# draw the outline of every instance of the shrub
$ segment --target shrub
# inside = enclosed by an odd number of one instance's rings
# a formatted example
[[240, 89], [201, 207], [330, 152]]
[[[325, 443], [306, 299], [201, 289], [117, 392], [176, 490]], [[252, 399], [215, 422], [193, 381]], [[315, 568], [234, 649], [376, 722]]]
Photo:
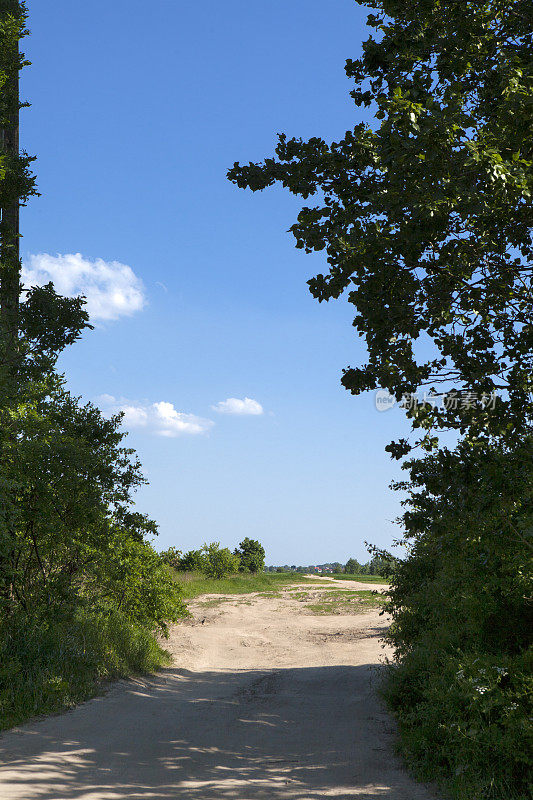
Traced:
[[411, 488], [404, 517], [410, 556], [395, 567], [387, 609], [394, 616], [388, 639], [396, 648], [397, 664], [391, 668], [385, 693], [400, 722], [403, 752], [423, 777], [437, 779], [459, 800], [528, 799], [527, 774], [533, 768], [528, 690], [531, 698], [531, 608], [529, 597], [531, 550], [526, 535], [532, 524], [533, 494], [532, 441], [525, 439], [518, 445], [462, 441], [454, 451], [445, 450], [410, 463]]
[[[132, 509], [133, 492], [144, 482], [134, 452], [121, 446], [120, 416], [107, 419], [91, 404], [84, 405], [64, 391], [59, 380], [45, 390], [40, 387], [9, 416], [0, 406], [0, 712], [5, 725], [36, 713], [46, 713], [64, 708], [94, 692], [98, 678], [126, 674], [132, 670], [152, 669], [162, 663], [162, 652], [155, 641], [154, 632], [166, 632], [167, 624], [188, 613], [169, 570], [147, 539], [158, 531], [154, 522]], [[4, 423], [12, 419], [12, 433], [6, 437]]]
[[119, 536], [115, 542], [110, 542], [109, 551], [105, 560], [105, 566], [96, 577], [97, 586], [94, 591], [99, 593], [99, 598], [108, 604], [122, 612], [135, 623], [166, 634], [168, 624], [188, 615], [188, 611], [182, 599], [179, 587], [173, 579], [168, 566], [148, 543], [131, 540], [124, 542]]
[[204, 560], [204, 565], [202, 570], [208, 577], [217, 578], [221, 578], [238, 572], [240, 564], [239, 558], [227, 548], [220, 548], [220, 543], [215, 542], [210, 544], [205, 544], [202, 549]]
[[533, 765], [533, 736], [530, 722], [531, 712], [533, 654], [531, 650], [514, 657], [474, 654], [443, 657], [426, 649], [419, 649], [405, 657], [391, 672], [384, 694], [397, 715], [402, 735], [402, 750], [422, 778], [431, 779], [438, 777], [456, 798], [505, 798], [509, 800], [531, 800], [529, 779]]
[[175, 567], [180, 571], [186, 572], [189, 571], [193, 572], [196, 571], [204, 571], [206, 564], [205, 554], [200, 550], [190, 550], [183, 555], [179, 562], [179, 566]]
[[163, 562], [172, 568], [176, 570], [180, 570], [182, 559], [182, 552], [173, 547], [172, 547], [167, 550], [160, 553], [160, 556]]

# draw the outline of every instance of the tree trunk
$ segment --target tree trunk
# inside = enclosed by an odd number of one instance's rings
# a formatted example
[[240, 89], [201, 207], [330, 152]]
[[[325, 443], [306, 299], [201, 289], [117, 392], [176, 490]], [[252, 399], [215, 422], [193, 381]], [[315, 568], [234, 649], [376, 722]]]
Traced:
[[[20, 268], [19, 220], [20, 214], [20, 194], [8, 191], [2, 191], [2, 202], [0, 208], [0, 411], [16, 396], [18, 379]], [[0, 152], [3, 157], [2, 166], [5, 172], [1, 179], [6, 182], [3, 188], [17, 185], [19, 161], [19, 119], [20, 105], [19, 96], [20, 48], [19, 35], [4, 30], [1, 55], [3, 71], [8, 75], [2, 88], [2, 112], [0, 126]], [[4, 615], [9, 616], [13, 608], [16, 589], [13, 580], [13, 558], [15, 551], [15, 534], [8, 523], [3, 533], [2, 552], [0, 559], [0, 605]], [[25, 10], [18, 0], [5, 0], [1, 4], [2, 22], [6, 22], [10, 17], [20, 21]], [[13, 440], [13, 434], [0, 429], [0, 459], [7, 440]], [[2, 413], [2, 424], [5, 425], [5, 417]]]
[[[1, 218], [0, 228], [0, 321], [4, 342], [4, 355], [9, 372], [15, 371], [18, 348], [18, 325], [20, 282], [20, 203], [18, 197], [12, 205], [0, 209]], [[2, 152], [12, 164], [19, 153], [19, 75], [18, 70], [10, 77], [5, 87], [11, 106], [7, 120], [1, 132]]]

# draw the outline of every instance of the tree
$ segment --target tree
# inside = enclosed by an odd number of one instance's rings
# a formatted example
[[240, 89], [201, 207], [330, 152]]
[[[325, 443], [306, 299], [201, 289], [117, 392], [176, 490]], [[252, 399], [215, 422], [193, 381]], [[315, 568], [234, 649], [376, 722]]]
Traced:
[[371, 557], [369, 562], [361, 567], [362, 574], [376, 575], [389, 580], [395, 573], [399, 565], [401, 560], [389, 551], [372, 544], [365, 542], [365, 546]]
[[52, 284], [42, 287], [21, 286], [19, 209], [36, 192], [35, 179], [29, 168], [33, 159], [19, 149], [19, 110], [24, 106], [19, 97], [19, 73], [26, 64], [19, 43], [26, 34], [26, 4], [17, 0], [0, 0], [0, 636], [2, 671], [0, 686], [0, 724], [11, 724], [33, 714], [56, 711], [92, 694], [102, 676], [116, 677], [134, 670], [151, 670], [164, 663], [164, 654], [152, 634], [166, 631], [168, 622], [188, 613], [169, 570], [149, 541], [158, 532], [155, 522], [133, 509], [133, 493], [144, 482], [135, 452], [122, 446], [121, 415], [108, 420], [91, 404], [84, 405], [65, 390], [65, 379], [55, 371], [59, 353], [90, 327], [83, 297], [65, 299], [56, 293]]
[[57, 295], [50, 284], [44, 287], [21, 287], [20, 234], [20, 208], [33, 196], [37, 195], [36, 179], [30, 168], [34, 158], [19, 148], [19, 111], [30, 104], [19, 100], [19, 74], [28, 63], [20, 49], [20, 42], [28, 33], [26, 4], [20, 0], [0, 0], [0, 392], [3, 399], [18, 393], [29, 376], [40, 377], [53, 366], [58, 353], [79, 336], [82, 330], [90, 326], [81, 298], [64, 298]]
[[259, 541], [246, 537], [235, 551], [235, 555], [239, 558], [240, 562], [239, 571], [246, 572], [256, 573], [264, 570], [265, 556], [265, 551]]
[[90, 327], [82, 298], [65, 298], [56, 294], [51, 283], [43, 287], [21, 287], [20, 236], [20, 208], [33, 196], [37, 195], [36, 179], [30, 168], [34, 158], [19, 148], [19, 111], [30, 104], [19, 100], [19, 76], [22, 69], [29, 63], [20, 51], [20, 41], [28, 35], [26, 3], [22, 0], [0, 0], [0, 409], [8, 402], [14, 402], [21, 397], [30, 379], [42, 381], [54, 366], [58, 353], [78, 338], [83, 330]]
[[144, 481], [134, 452], [120, 445], [125, 435], [120, 429], [120, 414], [107, 421], [91, 403], [83, 406], [59, 385], [53, 393], [20, 408], [14, 420], [15, 437], [5, 439], [0, 487], [0, 624], [21, 613], [29, 619], [65, 617], [80, 608], [96, 613], [113, 607], [139, 626], [165, 630], [168, 622], [186, 613], [178, 590], [162, 560], [146, 539], [157, 533], [157, 525], [143, 514], [132, 510], [133, 493]]
[[14, 0], [3, 0], [0, 4], [0, 166], [1, 173], [0, 206], [1, 215], [0, 233], [0, 361], [8, 370], [5, 378], [15, 370], [18, 354], [18, 317], [20, 286], [19, 207], [30, 195], [35, 194], [35, 179], [28, 170], [32, 159], [19, 152], [19, 112], [22, 105], [19, 98], [19, 73], [27, 63], [19, 49], [19, 42], [27, 33], [25, 24], [27, 15], [25, 3]]
[[[356, 310], [354, 328], [367, 341], [368, 363], [345, 370], [341, 383], [353, 394], [382, 386], [399, 399], [424, 387], [431, 392], [456, 389], [446, 407], [414, 405], [408, 412], [415, 426], [425, 428], [424, 447], [437, 446], [430, 429], [449, 427], [479, 435], [502, 434], [519, 442], [531, 420], [533, 337], [530, 314], [532, 293], [531, 193], [533, 189], [529, 4], [521, 0], [488, 0], [484, 3], [430, 2], [393, 3], [389, 0], [376, 1], [368, 22], [378, 35], [364, 43], [360, 60], [347, 60], [346, 73], [356, 82], [352, 94], [356, 107], [370, 107], [375, 111], [376, 127], [360, 122], [337, 142], [329, 144], [317, 137], [305, 141], [280, 135], [275, 156], [260, 164], [234, 165], [227, 175], [239, 186], [259, 190], [278, 182], [303, 199], [317, 195], [317, 204], [302, 209], [292, 229], [298, 249], [326, 251], [329, 271], [309, 281], [310, 291], [321, 302], [346, 294]], [[404, 440], [390, 450], [399, 457], [409, 449]], [[486, 399], [498, 391], [495, 409]]]
[[121, 415], [106, 420], [92, 404], [82, 405], [59, 386], [53, 394], [19, 411], [15, 427], [17, 436], [4, 442], [2, 481], [0, 485], [0, 503], [3, 513], [0, 523], [0, 622], [18, 609], [34, 619], [39, 613], [58, 614], [81, 605], [92, 609], [111, 602], [142, 625], [161, 627], [182, 613], [183, 607], [169, 574], [146, 538], [157, 533], [157, 525], [144, 515], [132, 510], [133, 494], [144, 481], [133, 451], [120, 445], [126, 433], [119, 430]]
[[361, 566], [357, 560], [353, 558], [349, 558], [345, 566], [345, 573], [350, 574], [359, 574], [361, 571]]
[[[530, 436], [519, 446], [507, 447], [504, 442], [476, 445], [465, 439], [453, 450], [443, 449], [409, 463], [409, 491], [403, 520], [410, 557], [397, 564], [391, 583], [390, 602], [385, 609], [394, 615], [388, 638], [396, 650], [397, 666], [390, 672], [386, 694], [402, 728], [404, 748], [421, 775], [436, 777], [448, 786], [454, 799], [487, 800], [492, 796], [520, 798], [528, 796], [531, 770], [530, 745], [524, 738], [530, 712], [532, 653], [531, 634], [533, 623], [530, 596], [532, 565], [533, 495], [532, 440]], [[459, 769], [460, 763], [469, 766], [464, 775]]]
[[14, 587], [1, 577], [9, 574], [17, 549], [14, 522], [20, 510], [20, 484], [10, 475], [19, 455], [17, 446], [24, 447], [25, 424], [50, 396], [61, 391], [61, 380], [53, 370], [59, 353], [78, 338], [83, 330], [90, 327], [82, 298], [71, 299], [58, 296], [51, 285], [35, 288], [27, 287], [20, 304], [19, 209], [36, 192], [35, 178], [30, 171], [31, 157], [19, 150], [19, 109], [27, 104], [19, 100], [19, 73], [27, 63], [19, 47], [19, 42], [27, 33], [25, 3], [14, 0], [0, 0], [0, 300], [0, 470], [2, 474], [0, 489], [0, 602], [7, 607], [14, 601]]

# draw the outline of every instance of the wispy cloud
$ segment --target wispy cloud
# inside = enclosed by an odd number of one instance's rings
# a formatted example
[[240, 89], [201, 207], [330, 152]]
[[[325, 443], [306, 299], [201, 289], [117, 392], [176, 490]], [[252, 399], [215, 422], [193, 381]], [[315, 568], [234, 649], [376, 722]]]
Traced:
[[101, 259], [92, 260], [84, 258], [80, 253], [53, 256], [45, 253], [30, 256], [23, 266], [22, 277], [24, 287], [41, 286], [52, 281], [56, 290], [60, 294], [71, 297], [83, 295], [87, 298], [87, 310], [92, 321], [107, 321], [116, 320], [123, 316], [129, 316], [143, 308], [146, 302], [143, 283], [129, 266], [116, 261], [107, 262]]
[[211, 407], [216, 411], [223, 414], [242, 415], [261, 415], [265, 412], [262, 406], [257, 400], [246, 397], [243, 399], [229, 398]]
[[214, 425], [213, 421], [195, 415], [177, 411], [172, 403], [165, 401], [161, 401], [153, 403], [133, 403], [123, 398], [118, 399], [110, 395], [103, 395], [96, 399], [103, 412], [109, 414], [124, 413], [123, 425], [127, 428], [144, 428], [150, 432], [163, 437], [173, 438], [183, 435], [195, 435], [207, 433]]

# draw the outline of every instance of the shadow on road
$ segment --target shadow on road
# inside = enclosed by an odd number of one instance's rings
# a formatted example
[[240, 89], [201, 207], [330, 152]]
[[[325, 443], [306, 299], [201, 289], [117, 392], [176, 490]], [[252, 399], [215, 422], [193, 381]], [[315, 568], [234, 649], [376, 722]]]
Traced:
[[148, 682], [130, 682], [61, 716], [42, 720], [0, 737], [0, 795], [3, 800], [125, 800], [173, 800], [180, 798], [195, 800], [306, 800], [313, 798], [404, 800], [426, 800], [433, 796], [428, 789], [410, 779], [392, 753], [392, 722], [382, 709], [374, 691], [378, 675], [376, 666], [364, 665], [252, 671], [194, 673], [172, 668]]

